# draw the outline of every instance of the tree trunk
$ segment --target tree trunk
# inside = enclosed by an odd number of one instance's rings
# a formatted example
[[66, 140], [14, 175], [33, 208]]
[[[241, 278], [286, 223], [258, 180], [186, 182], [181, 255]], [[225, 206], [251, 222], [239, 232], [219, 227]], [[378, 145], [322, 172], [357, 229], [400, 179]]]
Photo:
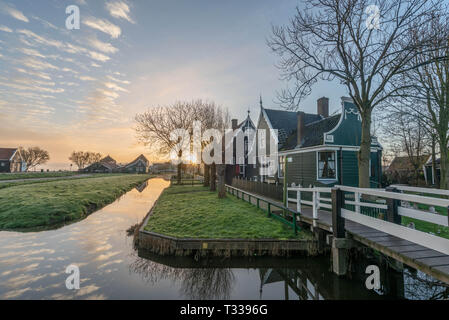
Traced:
[[204, 187], [209, 187], [210, 185], [210, 165], [204, 164]]
[[432, 140], [432, 179], [431, 184], [437, 186], [439, 189], [440, 185], [440, 184], [438, 180], [436, 164], [436, 139], [433, 135]]
[[225, 180], [225, 173], [226, 165], [222, 164], [217, 166], [218, 182], [218, 198], [220, 198], [221, 199], [226, 197]]
[[181, 184], [182, 176], [182, 163], [179, 163], [177, 167], [177, 180], [179, 186]]
[[444, 144], [440, 144], [441, 159], [440, 160], [440, 188], [443, 189], [448, 189], [449, 173], [449, 157], [448, 159], [449, 153], [447, 148], [447, 144], [443, 143]]
[[367, 111], [362, 117], [362, 133], [360, 149], [358, 155], [358, 164], [359, 186], [361, 188], [370, 188], [370, 171], [369, 165], [371, 154], [371, 111]]
[[216, 165], [214, 161], [210, 167], [210, 190], [212, 191], [216, 191]]

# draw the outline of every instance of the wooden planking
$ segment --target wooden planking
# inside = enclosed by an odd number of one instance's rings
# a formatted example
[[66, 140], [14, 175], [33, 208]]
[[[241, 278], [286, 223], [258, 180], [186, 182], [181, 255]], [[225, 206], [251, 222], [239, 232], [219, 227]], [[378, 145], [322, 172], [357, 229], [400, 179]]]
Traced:
[[449, 274], [449, 265], [445, 265], [447, 266], [438, 266], [433, 268], [437, 270], [444, 274]]
[[430, 258], [446, 256], [441, 253], [430, 249], [425, 248], [427, 249], [425, 250], [414, 251], [408, 252], [403, 252], [404, 255], [411, 259]]
[[423, 258], [416, 259], [419, 261], [423, 263], [432, 267], [435, 266], [440, 266], [449, 265], [449, 256], [445, 256], [441, 257]]

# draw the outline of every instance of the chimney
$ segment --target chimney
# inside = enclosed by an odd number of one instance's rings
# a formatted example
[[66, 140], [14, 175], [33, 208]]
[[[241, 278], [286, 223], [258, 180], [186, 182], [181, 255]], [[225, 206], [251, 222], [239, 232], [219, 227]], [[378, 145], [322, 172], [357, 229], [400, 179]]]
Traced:
[[305, 113], [303, 112], [298, 112], [297, 115], [297, 145], [301, 145], [303, 142], [303, 140], [305, 132], [304, 133], [305, 125]]
[[232, 130], [236, 130], [238, 126], [238, 120], [236, 119], [232, 119]]
[[317, 104], [317, 114], [322, 116], [324, 118], [328, 118], [329, 116], [329, 99], [325, 97], [321, 97], [323, 98], [318, 99]]

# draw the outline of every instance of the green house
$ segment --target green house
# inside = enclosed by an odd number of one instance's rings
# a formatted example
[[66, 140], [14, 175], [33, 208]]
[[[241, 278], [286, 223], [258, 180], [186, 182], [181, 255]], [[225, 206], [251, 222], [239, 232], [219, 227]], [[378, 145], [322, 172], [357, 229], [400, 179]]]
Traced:
[[[342, 98], [341, 111], [338, 115], [329, 116], [329, 99], [324, 97], [318, 100], [317, 107], [317, 114], [267, 109], [262, 106], [257, 129], [269, 129], [278, 130], [278, 136], [274, 138], [278, 143], [277, 172], [270, 176], [260, 176], [257, 180], [270, 183], [282, 183], [284, 178], [283, 164], [287, 156], [287, 181], [288, 185], [294, 184], [304, 186], [329, 187], [335, 185], [358, 186], [358, 152], [360, 148], [361, 136], [361, 117], [356, 106], [350, 98]], [[382, 148], [375, 137], [372, 137], [370, 166], [370, 178], [372, 187], [379, 187], [381, 183], [381, 170]], [[268, 154], [272, 147], [268, 142], [267, 149]]]

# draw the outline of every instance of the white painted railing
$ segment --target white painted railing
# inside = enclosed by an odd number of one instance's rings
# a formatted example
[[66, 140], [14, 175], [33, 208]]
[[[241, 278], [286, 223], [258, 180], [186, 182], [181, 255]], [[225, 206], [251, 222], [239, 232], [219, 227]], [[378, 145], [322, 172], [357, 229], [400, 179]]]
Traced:
[[438, 195], [449, 196], [449, 190], [442, 189], [426, 188], [414, 187], [399, 185], [392, 185], [389, 187], [392, 187], [402, 191], [417, 193], [426, 194], [431, 194]]
[[[448, 216], [439, 214], [436, 212], [430, 212], [402, 206], [400, 202], [420, 204], [429, 206], [449, 208], [449, 200], [440, 198], [428, 197], [419, 195], [394, 192], [376, 189], [365, 189], [342, 186], [334, 186], [347, 193], [354, 193], [355, 201], [345, 201], [346, 204], [352, 204], [356, 206], [354, 211], [343, 208], [341, 208], [341, 217], [400, 238], [449, 255], [449, 240], [432, 234], [420, 231], [387, 221], [360, 214], [360, 207], [363, 206], [389, 210], [390, 215], [392, 210], [396, 210], [394, 213], [400, 216], [404, 216], [423, 221], [447, 227], [449, 224]], [[386, 199], [391, 207], [392, 200], [398, 200], [397, 210], [386, 205], [360, 202], [361, 195], [373, 196]], [[406, 187], [408, 190], [403, 189], [402, 191], [406, 191], [417, 192], [416, 188]], [[427, 194], [432, 193], [425, 190]]]
[[[331, 188], [309, 188], [297, 187], [293, 186], [288, 188], [288, 192], [296, 192], [296, 198], [288, 198], [287, 201], [289, 202], [296, 203], [297, 207], [297, 212], [301, 212], [301, 204], [303, 204], [312, 207], [313, 213], [313, 219], [316, 220], [318, 219], [318, 212], [320, 208], [332, 209], [332, 199], [324, 197], [320, 194], [325, 193], [330, 194], [332, 190]], [[312, 193], [312, 201], [303, 200], [302, 193]]]

